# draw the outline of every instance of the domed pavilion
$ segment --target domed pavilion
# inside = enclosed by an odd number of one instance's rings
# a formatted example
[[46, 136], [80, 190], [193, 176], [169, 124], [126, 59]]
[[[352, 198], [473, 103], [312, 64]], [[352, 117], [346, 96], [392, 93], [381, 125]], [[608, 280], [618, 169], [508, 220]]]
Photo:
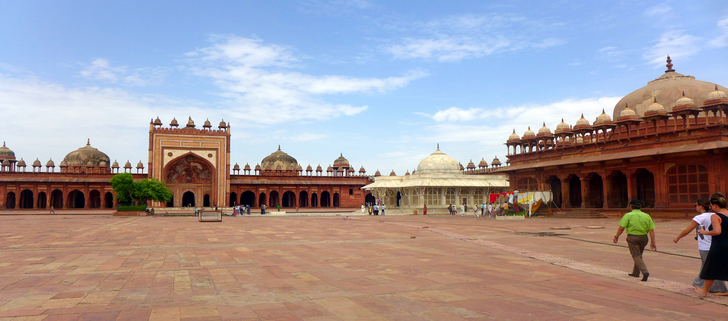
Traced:
[[[728, 167], [728, 142], [724, 134], [728, 125], [728, 89], [720, 85], [700, 80], [676, 72], [668, 55], [665, 72], [645, 86], [626, 95], [616, 104], [611, 115], [603, 111], [592, 124], [581, 115], [563, 115], [576, 120], [573, 127], [563, 121], [557, 125], [553, 135], [535, 135], [528, 129], [522, 138], [513, 132], [506, 141], [510, 166], [495, 171], [510, 176], [510, 189], [522, 191], [534, 190], [551, 191], [557, 212], [574, 212], [578, 215], [596, 211], [606, 215], [620, 216], [631, 199], [639, 199], [643, 204], [643, 210], [654, 215], [667, 217], [678, 216], [682, 217], [691, 212], [695, 201], [718, 191], [728, 192], [728, 181], [725, 177]], [[547, 133], [543, 127], [538, 134]]]
[[459, 162], [441, 151], [438, 144], [436, 151], [422, 160], [412, 174], [401, 176], [377, 176], [374, 183], [364, 186], [364, 190], [371, 191], [375, 198], [385, 204], [387, 214], [411, 214], [416, 210], [421, 213], [425, 204], [428, 209], [428, 214], [445, 214], [449, 205], [464, 205], [471, 206], [478, 204], [487, 203], [489, 194], [507, 191], [508, 183], [506, 175], [467, 175], [461, 170]]

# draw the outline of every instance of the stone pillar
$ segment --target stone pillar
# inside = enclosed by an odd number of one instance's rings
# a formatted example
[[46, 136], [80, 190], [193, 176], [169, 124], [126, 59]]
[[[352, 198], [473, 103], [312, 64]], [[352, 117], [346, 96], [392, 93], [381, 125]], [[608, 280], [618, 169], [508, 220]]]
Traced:
[[561, 179], [562, 201], [562, 208], [571, 208], [570, 191], [569, 176], [565, 176], [564, 178], [559, 178]]
[[611, 189], [610, 191], [611, 183], [611, 177], [609, 177], [605, 174], [602, 178], [603, 184], [603, 208], [605, 209], [609, 208], [609, 201], [611, 194]]
[[652, 171], [654, 179], [655, 197], [655, 208], [664, 208], [668, 207], [668, 198], [666, 186], [667, 182], [664, 169], [663, 171], [664, 166], [661, 162], [657, 167], [649, 169]]
[[636, 177], [633, 173], [632, 169], [628, 169], [626, 174], [627, 178], [627, 183], [628, 197], [627, 202], [630, 202], [631, 200], [636, 198]]
[[589, 181], [584, 177], [580, 177], [581, 191], [581, 204], [580, 208], [586, 208], [586, 202], [589, 194], [588, 185]]

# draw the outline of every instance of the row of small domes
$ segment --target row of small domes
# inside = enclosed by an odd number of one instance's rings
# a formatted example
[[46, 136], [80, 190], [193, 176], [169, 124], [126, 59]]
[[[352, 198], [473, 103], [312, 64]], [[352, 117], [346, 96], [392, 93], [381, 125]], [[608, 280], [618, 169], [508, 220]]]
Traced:
[[[187, 128], [195, 128], [195, 124], [193, 120], [192, 121], [191, 116], [190, 116], [186, 125]], [[150, 122], [155, 126], [162, 126], [163, 124], [159, 117]], [[221, 129], [227, 128], [230, 126], [223, 120], [220, 121], [218, 128]], [[179, 124], [175, 117], [169, 124], [170, 127], [177, 127], [180, 125]], [[212, 127], [211, 123], [208, 118], [203, 124], [203, 128], [207, 128], [208, 129]]]
[[[655, 97], [652, 104], [645, 111], [646, 115], [653, 114], [667, 114], [666, 110], [662, 104], [658, 104]], [[728, 95], [724, 92], [719, 90], [715, 84], [715, 90], [708, 95], [706, 101], [722, 99], [728, 99]], [[637, 113], [627, 105], [624, 110], [621, 111], [618, 120], [630, 118], [635, 119], [638, 117]], [[685, 96], [683, 91], [683, 96], [676, 101], [675, 107], [693, 107], [694, 103], [692, 99]], [[612, 121], [610, 116], [603, 111], [592, 125], [597, 126], [610, 123]], [[591, 127], [589, 121], [584, 118], [583, 113], [580, 119], [576, 123], [573, 128], [576, 129], [583, 127]], [[564, 130], [573, 129], [567, 122], [566, 124], [562, 118], [562, 122], [558, 124], [555, 131], [557, 134]], [[530, 138], [538, 136], [535, 132], [531, 130], [529, 126], [527, 131], [523, 134], [522, 138]], [[551, 134], [551, 130], [543, 122], [543, 127], [538, 130], [538, 134]], [[517, 140], [521, 138], [516, 134], [514, 129], [508, 140]]]
[[[267, 164], [266, 169], [285, 170], [295, 170], [301, 172], [304, 170], [299, 164], [294, 168], [291, 166], [284, 166], [278, 165], [274, 169], [271, 164]], [[247, 171], [251, 171], [251, 166], [247, 163], [242, 170]], [[259, 171], [263, 169], [260, 164], [257, 164], [253, 170]], [[240, 166], [236, 163], [233, 168], [233, 170], [237, 171], [241, 170]], [[330, 165], [329, 165], [326, 171], [329, 172], [335, 172], [334, 168]], [[312, 165], [308, 165], [306, 169], [307, 173], [313, 171]], [[323, 172], [321, 165], [317, 165], [316, 172]], [[349, 167], [347, 171], [351, 173], [356, 171], [353, 167]], [[337, 172], [344, 172], [344, 167], [338, 167]], [[365, 172], [363, 165], [358, 172], [362, 173]], [[348, 160], [347, 165], [348, 167]]]

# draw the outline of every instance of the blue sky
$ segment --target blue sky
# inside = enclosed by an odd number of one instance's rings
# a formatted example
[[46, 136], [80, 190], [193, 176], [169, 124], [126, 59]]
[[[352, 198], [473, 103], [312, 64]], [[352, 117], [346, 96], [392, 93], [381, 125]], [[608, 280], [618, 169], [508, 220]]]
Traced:
[[147, 162], [149, 120], [158, 116], [167, 125], [173, 117], [184, 124], [190, 115], [199, 127], [207, 118], [215, 125], [222, 119], [232, 124], [232, 163], [255, 165], [279, 146], [303, 165], [328, 167], [342, 152], [357, 169], [363, 165], [369, 174], [411, 171], [440, 144], [441, 150], [466, 165], [469, 160], [505, 160], [505, 141], [514, 128], [520, 136], [529, 126], [535, 131], [544, 123], [553, 130], [562, 118], [573, 125], [582, 113], [591, 121], [604, 109], [610, 114], [617, 100], [664, 73], [666, 55], [671, 55], [676, 72], [728, 86], [728, 8], [723, 1], [493, 1], [372, 1], [365, 0], [239, 1], [68, 1], [0, 1], [0, 118], [0, 138], [25, 162], [54, 160], [58, 165], [65, 154], [90, 143], [119, 162]]

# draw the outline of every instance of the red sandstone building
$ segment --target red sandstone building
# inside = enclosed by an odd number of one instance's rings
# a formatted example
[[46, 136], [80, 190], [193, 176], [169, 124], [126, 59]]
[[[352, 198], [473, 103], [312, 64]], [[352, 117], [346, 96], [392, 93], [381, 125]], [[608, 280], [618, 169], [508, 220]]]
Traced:
[[674, 72], [669, 55], [667, 69], [664, 74], [621, 99], [614, 108], [612, 118], [604, 112], [592, 123], [582, 117], [572, 126], [562, 121], [553, 133], [545, 125], [536, 133], [528, 129], [521, 138], [514, 132], [507, 140], [509, 166], [497, 171], [509, 174], [510, 188], [521, 191], [538, 190], [549, 190], [553, 193], [555, 205], [561, 208], [597, 208], [606, 213], [611, 208], [622, 212], [631, 199], [641, 199], [654, 213], [691, 210], [696, 199], [705, 198], [715, 191], [728, 192], [728, 181], [726, 175], [728, 168], [728, 97], [726, 88]]
[[112, 176], [120, 172], [131, 173], [135, 180], [154, 178], [164, 182], [172, 190], [173, 198], [168, 204], [152, 203], [152, 207], [219, 206], [232, 206], [240, 204], [258, 207], [263, 204], [270, 206], [311, 208], [330, 207], [358, 207], [373, 196], [359, 189], [371, 181], [362, 166], [357, 173], [342, 154], [324, 173], [320, 165], [314, 171], [310, 165], [304, 171], [295, 159], [279, 149], [264, 159], [252, 170], [248, 164], [241, 171], [239, 165], [230, 166], [230, 127], [224, 122], [219, 123], [218, 129], [213, 129], [208, 120], [201, 128], [196, 128], [191, 118], [185, 127], [180, 128], [175, 118], [166, 128], [158, 118], [150, 123], [148, 173], [143, 173], [145, 165], [140, 161], [134, 169], [128, 160], [122, 170], [116, 160], [112, 163], [106, 154], [91, 146], [89, 142], [83, 147], [66, 155], [57, 172], [54, 161], [49, 160], [44, 167], [37, 158], [29, 171], [23, 158], [19, 162], [13, 151], [4, 145], [0, 149], [0, 209], [79, 209], [114, 208], [118, 205], [115, 199], [115, 194], [109, 182]]

